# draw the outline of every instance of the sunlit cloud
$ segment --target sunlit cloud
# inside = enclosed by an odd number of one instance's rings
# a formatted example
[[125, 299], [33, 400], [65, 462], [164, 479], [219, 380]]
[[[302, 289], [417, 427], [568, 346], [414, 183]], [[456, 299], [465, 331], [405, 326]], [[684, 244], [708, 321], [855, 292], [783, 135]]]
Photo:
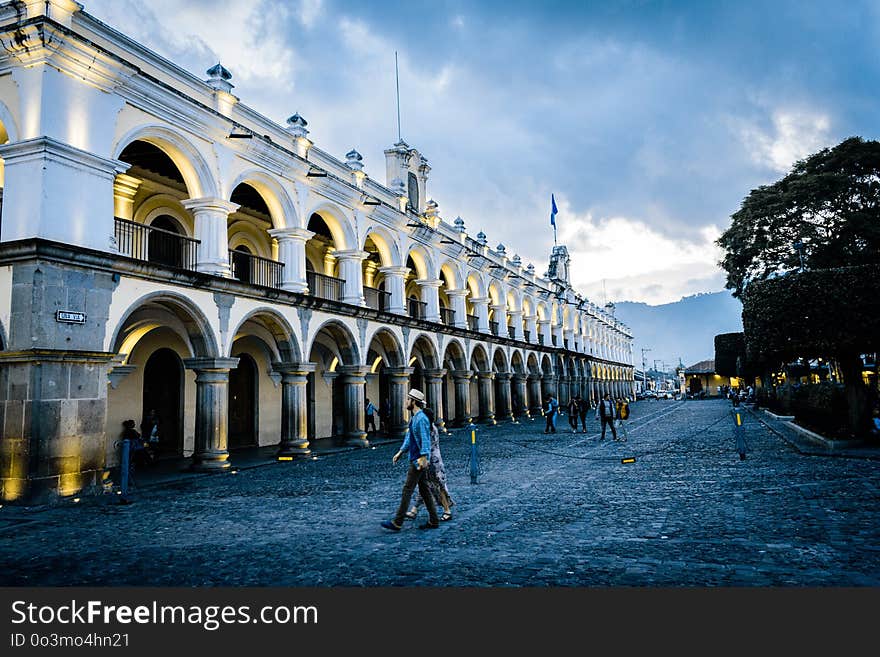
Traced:
[[750, 123], [740, 122], [739, 133], [754, 162], [759, 165], [781, 173], [788, 172], [795, 162], [831, 144], [832, 140], [830, 136], [831, 120], [826, 114], [794, 110], [777, 110], [771, 115], [772, 127], [768, 130]]

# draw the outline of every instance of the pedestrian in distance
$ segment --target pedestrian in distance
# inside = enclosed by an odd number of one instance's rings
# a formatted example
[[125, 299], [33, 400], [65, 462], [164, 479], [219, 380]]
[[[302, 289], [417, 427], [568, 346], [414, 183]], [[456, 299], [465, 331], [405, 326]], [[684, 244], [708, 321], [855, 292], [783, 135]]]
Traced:
[[577, 433], [578, 419], [579, 415], [579, 404], [578, 402], [579, 396], [577, 396], [570, 398], [567, 408], [569, 423], [573, 433]]
[[625, 424], [625, 422], [629, 417], [629, 409], [628, 400], [625, 398], [620, 398], [616, 400], [616, 417], [615, 424], [620, 430], [620, 434], [618, 439], [622, 442], [626, 442], [628, 436]]
[[425, 404], [425, 394], [419, 390], [411, 389], [408, 394], [407, 410], [412, 414], [404, 440], [400, 448], [391, 459], [394, 464], [404, 455], [408, 456], [410, 462], [397, 511], [393, 519], [381, 522], [381, 526], [392, 531], [400, 531], [413, 493], [417, 486], [430, 518], [426, 523], [419, 525], [419, 529], [435, 529], [440, 526], [435, 503], [428, 484], [427, 477], [431, 445], [431, 421], [423, 411]]
[[578, 396], [578, 412], [583, 433], [587, 433], [586, 420], [587, 415], [591, 407], [590, 401], [588, 399], [584, 399]]
[[373, 404], [368, 397], [365, 401], [365, 431], [370, 432], [372, 426], [372, 432], [376, 433], [375, 416], [377, 410], [374, 404]]
[[144, 444], [141, 435], [135, 428], [135, 420], [129, 419], [123, 422], [123, 430], [118, 444], [121, 448], [120, 461], [120, 504], [129, 504], [128, 494], [130, 485], [133, 484], [136, 454], [144, 449]]
[[617, 440], [617, 434], [614, 425], [614, 421], [616, 414], [616, 409], [615, 404], [610, 398], [609, 393], [605, 393], [602, 400], [599, 404], [596, 411], [596, 416], [601, 422], [601, 435], [600, 440], [605, 440], [606, 426], [610, 426], [614, 440]]
[[558, 406], [552, 395], [548, 395], [545, 397], [544, 408], [546, 423], [544, 434], [552, 433], [556, 433], [555, 418], [557, 407]]
[[[431, 424], [431, 451], [427, 476], [428, 484], [435, 501], [444, 509], [439, 521], [447, 521], [452, 519], [452, 513], [451, 508], [454, 504], [447, 487], [447, 479], [444, 465], [440, 449], [440, 433], [435, 421], [435, 415], [432, 408], [425, 407], [422, 412], [429, 417]], [[405, 516], [409, 519], [415, 519], [419, 509], [423, 503], [421, 497], [418, 497]]]
[[391, 405], [390, 400], [387, 396], [382, 403], [382, 410], [380, 415], [381, 427], [382, 430], [386, 435], [390, 433]]

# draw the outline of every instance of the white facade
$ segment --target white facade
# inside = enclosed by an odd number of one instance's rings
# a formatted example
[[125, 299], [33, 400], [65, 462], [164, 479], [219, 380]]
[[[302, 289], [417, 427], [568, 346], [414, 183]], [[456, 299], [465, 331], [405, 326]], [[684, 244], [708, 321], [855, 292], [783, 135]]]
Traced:
[[[246, 426], [242, 446], [280, 444], [283, 453], [307, 454], [309, 441], [335, 435], [365, 445], [363, 398], [393, 400], [391, 432], [404, 426], [401, 391], [418, 383], [446, 422], [491, 421], [539, 411], [541, 394], [558, 389], [559, 396], [632, 395], [632, 332], [568, 285], [568, 253], [554, 251], [550, 278], [539, 277], [501, 244], [492, 249], [483, 235], [470, 236], [462, 219], [448, 224], [428, 192], [430, 167], [425, 156], [401, 141], [386, 151], [385, 182], [370, 179], [356, 150], [338, 161], [308, 140], [308, 122], [296, 114], [282, 127], [245, 106], [231, 92], [230, 74], [218, 65], [201, 81], [92, 18], [73, 2], [53, 0], [0, 7], [0, 128], [3, 190], [0, 232], [0, 400], [4, 405], [0, 458], [3, 499], [17, 500], [45, 488], [65, 496], [93, 485], [116, 457], [114, 445], [123, 419], [140, 419], [149, 404], [169, 402], [177, 415], [163, 419], [178, 455], [193, 455], [197, 467], [226, 467], [232, 427]], [[47, 361], [67, 374], [67, 383], [47, 391], [32, 373], [47, 371]], [[20, 454], [34, 444], [52, 444], [38, 474]], [[171, 374], [179, 362], [175, 399], [150, 379], [150, 371]], [[27, 420], [26, 407], [46, 403], [52, 421], [45, 425]], [[61, 322], [55, 311], [85, 313], [85, 324]]]

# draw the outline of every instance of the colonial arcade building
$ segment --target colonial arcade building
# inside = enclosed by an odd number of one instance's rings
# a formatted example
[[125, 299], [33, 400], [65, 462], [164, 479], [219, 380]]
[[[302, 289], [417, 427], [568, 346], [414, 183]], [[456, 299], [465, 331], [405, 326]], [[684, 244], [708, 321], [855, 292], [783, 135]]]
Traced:
[[428, 194], [430, 167], [425, 156], [402, 141], [387, 149], [383, 182], [368, 176], [355, 149], [339, 161], [311, 142], [306, 119], [294, 113], [282, 127], [246, 106], [232, 92], [231, 73], [217, 64], [200, 80], [92, 17], [71, 0], [13, 2], [0, 8], [0, 146], [2, 193], [0, 236], [0, 490], [3, 501], [31, 502], [90, 491], [118, 458], [117, 443], [124, 419], [158, 415], [161, 455], [190, 458], [193, 469], [218, 470], [233, 464], [238, 447], [277, 445], [279, 456], [308, 455], [312, 441], [328, 438], [366, 446], [364, 399], [390, 404], [390, 433], [405, 432], [404, 392], [410, 387], [422, 388], [443, 426], [501, 422], [541, 412], [541, 396], [552, 391], [564, 404], [571, 396], [632, 395], [632, 333], [571, 288], [566, 247], [556, 247], [543, 277], [501, 245], [492, 248], [483, 234], [470, 235], [463, 219], [446, 222]]

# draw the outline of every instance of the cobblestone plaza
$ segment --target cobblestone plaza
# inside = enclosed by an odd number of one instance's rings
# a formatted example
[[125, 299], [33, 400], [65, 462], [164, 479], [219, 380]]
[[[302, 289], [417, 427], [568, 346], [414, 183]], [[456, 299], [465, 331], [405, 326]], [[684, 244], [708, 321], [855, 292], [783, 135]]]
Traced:
[[480, 430], [481, 470], [476, 486], [469, 482], [469, 434], [457, 429], [442, 440], [455, 517], [435, 531], [421, 531], [409, 520], [401, 533], [386, 533], [380, 526], [398, 504], [405, 467], [390, 462], [397, 443], [374, 444], [374, 448], [328, 453], [317, 449], [318, 459], [265, 465], [228, 473], [183, 477], [160, 485], [142, 484], [130, 506], [115, 505], [113, 496], [83, 498], [79, 504], [40, 509], [4, 506], [0, 511], [0, 584], [39, 586], [98, 585], [219, 586], [650, 586], [876, 586], [880, 581], [878, 484], [880, 477], [877, 458], [822, 457], [800, 449], [764, 424], [757, 413], [743, 412], [750, 451], [743, 462], [736, 452], [730, 403], [719, 401], [643, 401], [634, 404], [626, 442], [598, 441], [598, 422], [590, 416], [588, 434], [570, 434], [565, 417], [559, 419], [559, 434], [543, 435], [541, 419]]

